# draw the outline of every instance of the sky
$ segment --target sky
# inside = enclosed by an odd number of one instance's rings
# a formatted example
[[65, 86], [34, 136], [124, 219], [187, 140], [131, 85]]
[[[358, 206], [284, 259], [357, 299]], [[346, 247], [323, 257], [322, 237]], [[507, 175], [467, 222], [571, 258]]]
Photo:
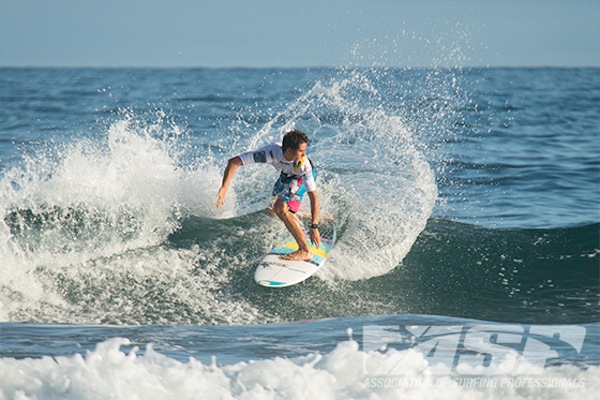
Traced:
[[0, 0], [0, 66], [105, 67], [247, 67], [394, 66], [402, 67], [445, 66], [600, 66], [600, 0], [255, 0]]

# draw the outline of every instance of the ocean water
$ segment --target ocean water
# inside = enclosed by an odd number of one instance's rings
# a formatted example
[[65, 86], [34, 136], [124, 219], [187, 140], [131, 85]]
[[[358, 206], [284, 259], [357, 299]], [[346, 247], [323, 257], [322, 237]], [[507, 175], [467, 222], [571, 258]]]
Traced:
[[[0, 399], [209, 398], [279, 399], [398, 398], [594, 398], [600, 386], [599, 258], [600, 248], [600, 72], [598, 68], [490, 68], [130, 69], [1, 69], [0, 77]], [[260, 287], [253, 280], [254, 267], [285, 228], [265, 212], [276, 173], [269, 165], [239, 168], [222, 210], [213, 207], [227, 158], [278, 139], [292, 127], [310, 135], [309, 155], [318, 167], [322, 212], [337, 220], [338, 241], [327, 264], [313, 277], [299, 285], [279, 290]]]

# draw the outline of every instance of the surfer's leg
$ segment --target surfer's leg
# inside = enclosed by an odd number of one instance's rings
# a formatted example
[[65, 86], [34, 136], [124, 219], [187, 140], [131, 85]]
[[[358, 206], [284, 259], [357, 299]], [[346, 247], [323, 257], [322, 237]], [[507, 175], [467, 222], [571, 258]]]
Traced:
[[300, 223], [289, 210], [287, 203], [282, 199], [277, 199], [273, 207], [273, 210], [282, 221], [288, 230], [292, 235], [298, 244], [299, 248], [296, 252], [291, 253], [281, 256], [283, 259], [292, 260], [309, 260], [313, 257], [305, 237]]

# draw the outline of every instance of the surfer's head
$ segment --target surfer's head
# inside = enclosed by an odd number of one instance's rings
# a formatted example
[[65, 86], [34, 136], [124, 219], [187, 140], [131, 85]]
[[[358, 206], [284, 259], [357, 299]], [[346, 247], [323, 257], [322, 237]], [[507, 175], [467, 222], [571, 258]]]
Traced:
[[305, 155], [308, 141], [308, 137], [302, 132], [298, 130], [292, 130], [285, 134], [283, 138], [282, 148], [284, 157], [285, 158], [290, 161], [300, 162]]
[[282, 151], [286, 151], [287, 149], [296, 150], [304, 143], [308, 143], [308, 137], [302, 132], [298, 130], [292, 130], [285, 134], [283, 138], [282, 147]]

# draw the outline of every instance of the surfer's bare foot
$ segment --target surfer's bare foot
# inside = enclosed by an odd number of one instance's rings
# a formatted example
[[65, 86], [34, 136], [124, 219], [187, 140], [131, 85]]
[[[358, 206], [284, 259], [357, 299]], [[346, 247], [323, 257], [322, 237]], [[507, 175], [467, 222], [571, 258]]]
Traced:
[[305, 251], [297, 250], [297, 251], [287, 254], [281, 256], [282, 259], [293, 261], [308, 261], [312, 259], [312, 253], [309, 251]]

